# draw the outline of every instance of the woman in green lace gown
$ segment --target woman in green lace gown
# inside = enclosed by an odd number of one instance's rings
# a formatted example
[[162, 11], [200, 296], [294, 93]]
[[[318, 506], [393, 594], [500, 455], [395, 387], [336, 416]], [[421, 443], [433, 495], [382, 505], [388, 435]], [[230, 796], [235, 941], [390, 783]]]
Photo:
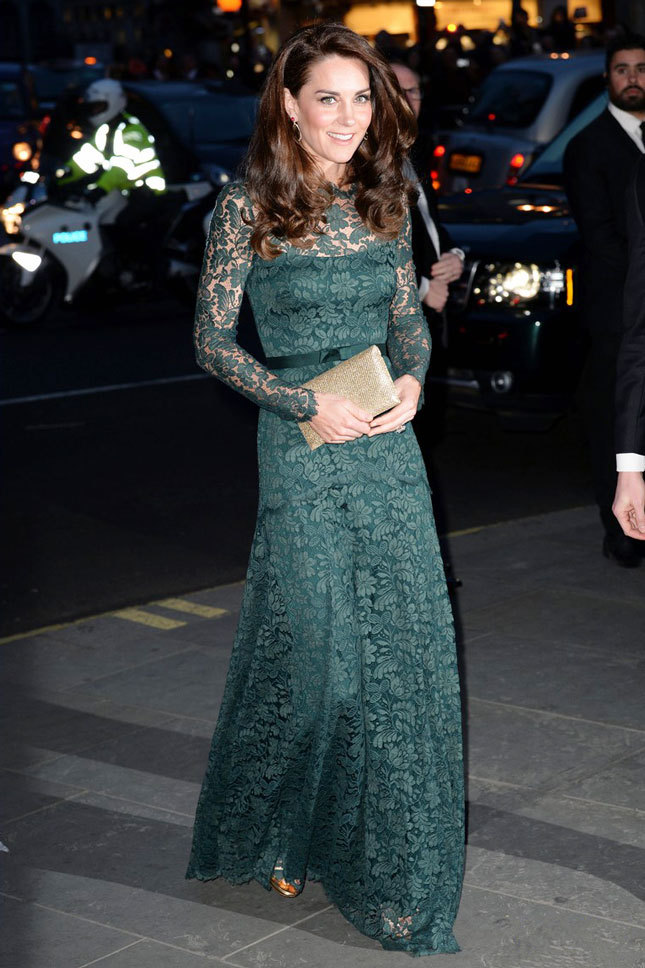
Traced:
[[[207, 244], [196, 312], [196, 346], [201, 366], [258, 403], [259, 509], [240, 618], [223, 699], [197, 811], [188, 877], [286, 885], [294, 895], [310, 880], [317, 880], [348, 921], [387, 948], [416, 955], [459, 951], [453, 933], [463, 874], [463, 786], [460, 702], [452, 620], [423, 461], [411, 425], [429, 362], [429, 335], [420, 307], [411, 256], [409, 214], [401, 164], [414, 135], [414, 119], [388, 66], [364, 40], [338, 24], [300, 30], [280, 51], [268, 78], [243, 183], [232, 183], [219, 194]], [[301, 385], [340, 359], [372, 344], [383, 345], [402, 403], [374, 420], [343, 398], [311, 391]], [[265, 368], [235, 343], [237, 315], [244, 290], [248, 293], [267, 361]], [[307, 419], [327, 443], [311, 452], [297, 424]]]

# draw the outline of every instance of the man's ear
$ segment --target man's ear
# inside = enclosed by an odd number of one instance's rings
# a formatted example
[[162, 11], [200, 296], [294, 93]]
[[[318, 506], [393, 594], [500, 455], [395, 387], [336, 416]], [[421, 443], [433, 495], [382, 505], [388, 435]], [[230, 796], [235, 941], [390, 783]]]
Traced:
[[293, 117], [298, 118], [297, 109], [297, 104], [296, 100], [291, 93], [288, 88], [284, 87], [284, 100], [286, 112], [290, 118]]

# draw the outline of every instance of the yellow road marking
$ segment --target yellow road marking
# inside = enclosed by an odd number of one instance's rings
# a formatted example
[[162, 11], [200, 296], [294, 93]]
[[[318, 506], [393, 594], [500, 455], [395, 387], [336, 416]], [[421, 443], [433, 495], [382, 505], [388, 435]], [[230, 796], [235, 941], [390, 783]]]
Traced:
[[59, 624], [54, 624], [10, 635], [0, 639], [0, 645], [8, 644], [14, 641], [30, 637], [48, 633], [68, 628], [88, 619], [85, 618]]
[[480, 526], [454, 531], [450, 532], [446, 534], [446, 537], [451, 538], [477, 533], [482, 530], [486, 528], [498, 526], [495, 524], [491, 525]]
[[228, 613], [228, 610], [219, 607], [215, 607], [193, 602], [180, 598], [169, 598], [157, 601], [155, 604], [170, 609], [206, 618], [218, 618]]
[[110, 613], [116, 617], [159, 629], [168, 630], [186, 625], [186, 621], [181, 621], [163, 616], [137, 608], [127, 608]]
[[[0, 646], [15, 641], [70, 628], [91, 621], [95, 621], [115, 614], [115, 611], [109, 611], [96, 613], [85, 615], [67, 622], [59, 623], [30, 629], [0, 638]], [[221, 588], [242, 586], [246, 583], [244, 578], [239, 580], [212, 587]], [[159, 604], [158, 602], [148, 602], [147, 605], [152, 605]]]

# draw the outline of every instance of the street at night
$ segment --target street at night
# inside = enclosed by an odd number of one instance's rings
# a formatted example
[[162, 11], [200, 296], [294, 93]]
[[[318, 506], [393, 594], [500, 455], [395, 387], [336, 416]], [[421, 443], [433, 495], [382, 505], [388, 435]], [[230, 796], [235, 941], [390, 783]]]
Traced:
[[427, 955], [435, 968], [645, 968], [645, 357], [645, 4], [627, 0], [118, 0], [0, 0], [0, 529], [0, 900], [3, 916], [0, 968], [402, 968]]
[[[192, 342], [192, 313], [177, 303], [161, 301], [58, 314], [43, 330], [2, 333], [4, 461], [9, 472], [5, 485], [5, 549], [14, 548], [3, 578], [2, 635], [9, 635], [177, 592], [194, 590], [244, 578], [257, 507], [255, 408], [195, 366]], [[584, 440], [579, 418], [572, 412], [546, 433], [504, 432], [494, 415], [452, 407], [436, 422], [429, 406], [417, 431], [432, 479], [440, 531], [447, 533], [588, 504], [592, 501]]]

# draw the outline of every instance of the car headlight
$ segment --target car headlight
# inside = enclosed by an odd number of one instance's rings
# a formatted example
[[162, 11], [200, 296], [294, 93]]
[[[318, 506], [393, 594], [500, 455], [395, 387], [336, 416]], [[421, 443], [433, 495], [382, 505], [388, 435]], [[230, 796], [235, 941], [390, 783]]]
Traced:
[[557, 262], [552, 267], [542, 267], [534, 263], [515, 263], [487, 263], [480, 274], [473, 291], [475, 298], [480, 305], [487, 303], [515, 306], [544, 297], [552, 304], [566, 289], [565, 273]]
[[19, 233], [21, 224], [21, 217], [25, 210], [25, 202], [18, 202], [0, 209], [0, 216], [5, 232], [10, 235], [14, 235]]

